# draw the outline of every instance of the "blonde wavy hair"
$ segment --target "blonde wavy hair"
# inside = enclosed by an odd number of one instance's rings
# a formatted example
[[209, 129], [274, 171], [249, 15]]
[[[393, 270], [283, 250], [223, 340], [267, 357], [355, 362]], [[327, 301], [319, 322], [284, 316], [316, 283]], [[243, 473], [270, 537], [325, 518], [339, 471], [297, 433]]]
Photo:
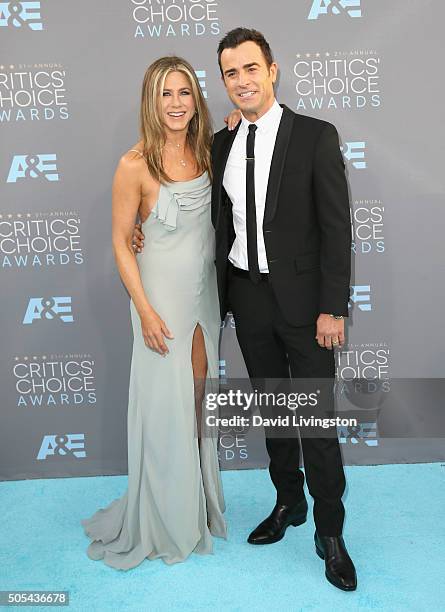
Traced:
[[171, 181], [163, 168], [162, 157], [162, 152], [166, 139], [166, 133], [162, 118], [162, 109], [161, 100], [166, 78], [169, 73], [175, 71], [183, 73], [189, 81], [195, 105], [196, 112], [189, 124], [187, 135], [187, 142], [195, 156], [198, 170], [201, 175], [206, 170], [211, 178], [211, 160], [210, 151], [213, 138], [213, 133], [209, 111], [194, 70], [190, 64], [181, 57], [173, 56], [166, 56], [156, 60], [147, 69], [143, 79], [140, 112], [140, 133], [143, 143], [143, 155], [152, 176], [162, 183]]

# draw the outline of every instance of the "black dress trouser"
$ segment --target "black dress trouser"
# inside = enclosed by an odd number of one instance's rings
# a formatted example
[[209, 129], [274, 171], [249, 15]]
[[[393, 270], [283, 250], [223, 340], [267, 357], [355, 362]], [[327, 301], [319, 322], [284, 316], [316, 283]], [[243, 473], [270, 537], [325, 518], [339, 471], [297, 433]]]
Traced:
[[[270, 283], [265, 278], [256, 285], [248, 278], [237, 275], [233, 268], [229, 265], [228, 286], [228, 299], [235, 321], [237, 338], [251, 379], [271, 379], [304, 378], [334, 379], [335, 364], [333, 351], [320, 347], [316, 340], [316, 324], [299, 327], [291, 325], [284, 319]], [[277, 503], [293, 505], [304, 498], [304, 476], [300, 468], [300, 442], [309, 492], [314, 500], [314, 521], [319, 535], [341, 536], [344, 519], [344, 507], [341, 500], [345, 487], [345, 480], [340, 449], [337, 436], [329, 437], [310, 437], [292, 438], [266, 437], [266, 445], [270, 460], [269, 472], [277, 493]]]

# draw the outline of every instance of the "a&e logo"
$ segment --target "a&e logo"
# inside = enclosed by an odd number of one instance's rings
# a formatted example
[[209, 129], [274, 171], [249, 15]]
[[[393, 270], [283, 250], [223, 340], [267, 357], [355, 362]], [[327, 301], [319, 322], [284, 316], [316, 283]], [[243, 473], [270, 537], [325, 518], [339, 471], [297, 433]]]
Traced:
[[363, 445], [364, 444], [369, 447], [375, 447], [379, 445], [377, 426], [377, 422], [360, 422], [357, 426], [340, 427], [338, 432], [339, 436], [339, 444]]
[[23, 324], [31, 324], [36, 320], [46, 319], [47, 320], [53, 320], [58, 319], [65, 323], [70, 323], [74, 322], [71, 305], [71, 297], [67, 296], [62, 297], [30, 298], [28, 306], [23, 320]]
[[77, 434], [52, 434], [44, 436], [37, 456], [37, 460], [45, 460], [49, 456], [68, 456], [76, 458], [86, 458], [85, 443], [85, 436], [82, 432]]
[[310, 12], [308, 16], [308, 20], [313, 20], [318, 19], [319, 16], [324, 15], [338, 15], [346, 12], [351, 18], [358, 18], [362, 16], [361, 9], [361, 0], [313, 0]]
[[195, 70], [195, 73], [199, 81], [199, 84], [201, 88], [203, 95], [203, 97], [207, 99], [208, 95], [206, 89], [206, 84], [205, 80], [206, 76], [206, 71], [204, 70]]
[[227, 383], [226, 372], [226, 360], [220, 358], [219, 363], [219, 375], [220, 381], [223, 385]]
[[18, 179], [27, 179], [44, 178], [49, 181], [59, 181], [59, 175], [57, 171], [56, 158], [56, 154], [33, 154], [29, 155], [14, 155], [7, 179], [7, 183], [17, 182]]
[[[371, 297], [371, 289], [370, 285], [362, 286], [356, 285], [351, 287], [350, 301], [357, 306], [361, 311], [366, 311], [368, 312], [372, 310]], [[351, 308], [352, 304], [347, 305]]]
[[363, 141], [359, 141], [355, 142], [345, 142], [341, 149], [343, 153], [344, 158], [349, 162], [351, 162], [352, 166], [356, 169], [366, 169], [367, 166], [365, 156], [366, 143]]
[[40, 11], [40, 1], [11, 1], [7, 2], [0, 2], [0, 27], [13, 27], [17, 28], [24, 27], [28, 27], [33, 30], [43, 30], [43, 26]]

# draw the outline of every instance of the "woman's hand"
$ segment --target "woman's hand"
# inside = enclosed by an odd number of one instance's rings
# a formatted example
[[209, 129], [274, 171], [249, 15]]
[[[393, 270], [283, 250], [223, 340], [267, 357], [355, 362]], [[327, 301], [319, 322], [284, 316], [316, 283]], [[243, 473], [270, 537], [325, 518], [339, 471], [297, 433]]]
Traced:
[[164, 336], [169, 339], [173, 339], [173, 336], [162, 319], [158, 315], [153, 309], [151, 311], [141, 316], [141, 323], [142, 333], [146, 346], [163, 356], [166, 356], [169, 352], [164, 340]]
[[241, 111], [238, 109], [234, 109], [229, 115], [224, 118], [224, 122], [226, 123], [229, 130], [230, 131], [232, 131], [238, 124], [241, 120], [241, 115], [242, 117]]

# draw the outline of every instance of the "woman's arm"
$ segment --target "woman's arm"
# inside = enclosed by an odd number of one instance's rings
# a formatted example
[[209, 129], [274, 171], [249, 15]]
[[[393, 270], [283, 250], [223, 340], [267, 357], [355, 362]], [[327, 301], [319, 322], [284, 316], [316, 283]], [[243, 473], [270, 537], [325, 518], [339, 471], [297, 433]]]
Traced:
[[151, 348], [162, 354], [169, 353], [164, 341], [164, 336], [172, 338], [168, 329], [150, 304], [144, 290], [132, 245], [132, 237], [134, 225], [141, 199], [140, 167], [138, 162], [128, 158], [124, 155], [119, 162], [113, 179], [112, 196], [112, 239], [113, 251], [120, 276], [132, 300], [141, 319], [142, 330], [146, 344]]

